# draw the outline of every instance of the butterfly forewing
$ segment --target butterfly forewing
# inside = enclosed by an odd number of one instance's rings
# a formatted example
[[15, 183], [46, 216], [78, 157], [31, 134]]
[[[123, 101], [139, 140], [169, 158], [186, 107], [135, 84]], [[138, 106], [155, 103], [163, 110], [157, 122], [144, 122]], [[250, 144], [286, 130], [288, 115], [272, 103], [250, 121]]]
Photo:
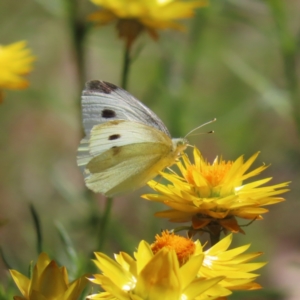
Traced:
[[85, 89], [82, 94], [82, 105], [83, 123], [86, 136], [89, 136], [90, 132], [94, 126], [114, 120], [126, 120], [139, 122], [155, 128], [170, 136], [169, 131], [157, 115], [152, 112], [149, 108], [144, 105], [138, 100], [126, 91], [112, 84], [102, 81], [94, 80], [87, 83]]

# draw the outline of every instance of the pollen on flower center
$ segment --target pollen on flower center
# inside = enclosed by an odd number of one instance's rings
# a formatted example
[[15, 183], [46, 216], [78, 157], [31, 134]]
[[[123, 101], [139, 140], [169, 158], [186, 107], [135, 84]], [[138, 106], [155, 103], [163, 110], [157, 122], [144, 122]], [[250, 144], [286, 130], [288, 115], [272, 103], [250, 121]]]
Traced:
[[196, 247], [194, 243], [191, 239], [180, 236], [173, 233], [169, 233], [168, 231], [163, 231], [161, 235], [157, 235], [155, 236], [156, 240], [151, 246], [151, 248], [154, 254], [156, 253], [161, 249], [165, 247], [170, 249], [174, 249], [176, 253], [180, 266], [184, 265], [189, 259], [192, 254], [194, 254], [195, 250]]
[[[211, 186], [212, 187], [218, 186], [222, 181], [231, 168], [233, 163], [232, 161], [228, 161], [228, 162], [222, 160], [218, 162], [217, 158], [213, 163], [213, 164], [208, 163], [200, 165], [200, 169], [196, 170], [201, 173], [201, 174]], [[194, 169], [197, 166], [193, 166]]]

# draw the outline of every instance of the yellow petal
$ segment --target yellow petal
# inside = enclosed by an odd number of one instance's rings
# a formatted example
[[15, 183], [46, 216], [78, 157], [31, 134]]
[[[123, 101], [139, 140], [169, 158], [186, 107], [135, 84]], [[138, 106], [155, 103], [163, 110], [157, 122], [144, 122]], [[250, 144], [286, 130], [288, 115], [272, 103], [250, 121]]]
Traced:
[[29, 292], [28, 288], [29, 288], [30, 281], [27, 277], [15, 270], [9, 270], [12, 277], [20, 291], [24, 297], [28, 299], [29, 297]]
[[51, 261], [40, 276], [38, 286], [39, 286], [38, 291], [47, 298], [56, 297], [63, 295], [65, 291], [66, 291], [68, 287], [66, 282], [65, 281], [64, 274], [60, 270], [55, 262], [56, 261]]
[[206, 255], [210, 255], [214, 256], [227, 250], [230, 245], [232, 241], [232, 234], [230, 234], [224, 238], [218, 242], [218, 243], [213, 246], [208, 250], [204, 253], [208, 254]]
[[82, 276], [82, 277], [73, 282], [68, 288], [66, 292], [64, 294], [62, 298], [64, 300], [71, 300], [78, 299], [88, 282], [88, 278], [87, 280], [86, 276]]
[[32, 292], [29, 299], [32, 300], [48, 300], [45, 296], [38, 291], [34, 291], [36, 290], [32, 291]]
[[189, 259], [186, 264], [183, 265], [180, 269], [180, 273], [182, 285], [182, 288], [185, 289], [196, 277], [196, 276], [200, 269], [201, 268], [204, 257], [204, 254], [199, 254], [201, 255], [194, 256]]
[[250, 178], [259, 174], [263, 171], [269, 167], [267, 166], [265, 166], [263, 165], [248, 173], [243, 175], [241, 179], [242, 179], [242, 181], [246, 180], [246, 179]]
[[117, 284], [115, 284], [115, 282], [109, 278], [103, 275], [99, 275], [101, 278], [101, 285], [104, 290], [115, 297], [110, 298], [112, 299], [125, 300], [131, 300], [130, 297], [130, 296], [127, 292], [126, 288], [125, 286], [124, 290], [121, 289], [117, 281]]
[[144, 241], [141, 241], [139, 244], [137, 252], [134, 253], [134, 255], [137, 261], [137, 273], [139, 274], [149, 262], [153, 257], [153, 253], [149, 244]]
[[136, 277], [138, 276], [137, 267], [136, 261], [129, 255], [128, 254], [124, 252], [120, 252], [120, 254], [115, 256], [116, 261], [126, 270], [132, 274]]
[[46, 253], [42, 252], [39, 256], [35, 267], [36, 273], [36, 278], [39, 278], [51, 261], [49, 257]]
[[21, 41], [9, 45], [3, 46], [0, 45], [0, 87], [8, 89], [21, 89], [26, 88], [30, 83], [21, 76], [28, 74], [32, 69], [32, 63], [35, 59], [31, 54], [30, 50], [25, 48], [26, 46], [26, 41]]
[[[229, 250], [226, 251], [224, 250], [216, 255], [222, 260], [226, 260], [231, 261], [229, 260], [237, 259], [238, 256], [239, 258], [239, 260], [234, 262], [230, 261], [233, 263], [238, 263], [242, 262], [242, 258], [241, 254], [247, 250], [250, 246], [250, 244], [246, 244], [248, 245], [245, 245]], [[253, 258], [257, 256], [255, 255], [254, 255]]]
[[[198, 296], [200, 295], [207, 290], [214, 286], [223, 279], [226, 277], [217, 277], [211, 279], [205, 280], [201, 278], [198, 279], [193, 281], [183, 292], [187, 297], [187, 299], [193, 299]], [[229, 294], [232, 292], [228, 291], [228, 295]]]
[[135, 280], [133, 276], [128, 272], [124, 269], [117, 263], [106, 255], [102, 253], [98, 252], [94, 253], [97, 259], [98, 260], [93, 260], [97, 267], [103, 272], [105, 276], [112, 278], [113, 278], [114, 282], [120, 287], [127, 285], [128, 285], [131, 281], [132, 285]]
[[16, 300], [27, 300], [28, 298], [21, 297], [19, 296], [14, 296], [13, 299]]
[[[240, 171], [242, 175], [243, 174], [250, 168], [250, 167], [256, 159], [260, 153], [260, 151], [257, 152], [248, 159], [243, 165]], [[262, 168], [264, 168], [263, 166]]]
[[161, 299], [170, 300], [179, 299], [181, 292], [181, 286], [179, 270], [179, 264], [174, 250], [170, 250], [165, 247], [158, 252], [156, 254], [148, 264], [144, 268], [140, 273], [139, 279], [136, 286], [135, 293], [145, 299]]

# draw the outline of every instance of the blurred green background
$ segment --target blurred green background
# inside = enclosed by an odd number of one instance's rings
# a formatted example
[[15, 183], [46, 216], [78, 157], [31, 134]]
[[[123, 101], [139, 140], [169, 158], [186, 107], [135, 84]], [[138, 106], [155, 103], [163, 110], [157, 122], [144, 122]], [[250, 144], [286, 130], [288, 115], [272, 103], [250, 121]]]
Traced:
[[[256, 167], [264, 163], [270, 166], [259, 178], [273, 177], [271, 184], [292, 181], [290, 193], [284, 195], [287, 201], [271, 207], [263, 221], [257, 221], [245, 228], [246, 236], [234, 235], [234, 246], [251, 243], [250, 252], [261, 251], [265, 253], [260, 260], [270, 262], [257, 273], [263, 274], [256, 280], [266, 288], [258, 292], [233, 296], [229, 299], [299, 299], [300, 291], [300, 203], [298, 197], [300, 190], [300, 135], [299, 83], [300, 1], [212, 0], [207, 8], [198, 9], [195, 18], [182, 22], [188, 27], [185, 33], [170, 31], [160, 32], [160, 39], [155, 43], [146, 33], [138, 38], [133, 51], [139, 53], [130, 70], [127, 90], [153, 110], [165, 122], [173, 137], [181, 137], [197, 126], [216, 117], [216, 122], [200, 130], [204, 132], [214, 129], [215, 133], [189, 137], [190, 144], [196, 144], [208, 160], [212, 161], [218, 154], [231, 161], [243, 154], [248, 158], [257, 151], [262, 151], [255, 164]], [[0, 107], [0, 167], [0, 218], [4, 224], [0, 229], [0, 243], [4, 256], [11, 267], [26, 274], [29, 262], [37, 259], [36, 232], [30, 211], [30, 204], [34, 206], [41, 223], [44, 251], [72, 270], [72, 264], [65, 246], [59, 235], [57, 226], [64, 226], [81, 261], [96, 250], [99, 238], [99, 221], [106, 199], [99, 195], [88, 201], [82, 175], [76, 165], [76, 152], [81, 136], [80, 94], [85, 80], [100, 79], [120, 85], [124, 42], [118, 39], [114, 25], [92, 28], [84, 40], [84, 72], [80, 77], [72, 36], [67, 1], [59, 0], [11, 0], [0, 2], [0, 44], [7, 44], [26, 39], [36, 58], [33, 71], [29, 77], [31, 84], [26, 91], [6, 91], [4, 103]], [[153, 213], [166, 207], [141, 200], [140, 195], [150, 190], [146, 187], [126, 196], [115, 199], [108, 229], [109, 235], [102, 250], [109, 254], [121, 251], [133, 252], [142, 238], [152, 243], [155, 234], [166, 228], [173, 228], [169, 222], [154, 218]], [[88, 14], [96, 8], [87, 0], [77, 1], [70, 1], [77, 8], [76, 19], [83, 22]], [[0, 278], [5, 285], [11, 284], [4, 262], [0, 260]]]

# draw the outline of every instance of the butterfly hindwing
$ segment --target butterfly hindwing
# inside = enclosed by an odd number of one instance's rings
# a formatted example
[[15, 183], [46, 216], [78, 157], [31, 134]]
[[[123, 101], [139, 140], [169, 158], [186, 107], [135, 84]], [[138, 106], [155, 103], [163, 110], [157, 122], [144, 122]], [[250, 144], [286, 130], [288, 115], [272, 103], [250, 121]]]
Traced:
[[165, 144], [172, 148], [172, 141], [166, 134], [149, 126], [140, 123], [123, 120], [116, 120], [114, 121], [110, 121], [103, 124], [94, 126], [90, 134], [89, 138], [84, 138], [81, 142], [78, 151], [77, 164], [82, 168], [94, 157], [114, 147], [118, 147], [138, 143], [156, 143]]
[[110, 149], [100, 155], [95, 157], [87, 164], [85, 172], [85, 179], [87, 187], [88, 187], [95, 192], [99, 192], [104, 194], [110, 196], [139, 188], [152, 178], [156, 176], [159, 172], [161, 170], [171, 163], [167, 157], [170, 150], [166, 144], [150, 143], [139, 143], [137, 144], [131, 144]]
[[110, 83], [98, 80], [94, 80], [87, 83], [85, 89], [82, 94], [82, 109], [83, 123], [86, 136], [88, 137], [93, 127], [100, 124], [115, 120], [125, 120], [138, 122], [155, 128], [163, 132], [170, 137], [170, 134], [166, 127], [156, 114], [155, 114], [147, 107], [129, 93], [126, 91]]

